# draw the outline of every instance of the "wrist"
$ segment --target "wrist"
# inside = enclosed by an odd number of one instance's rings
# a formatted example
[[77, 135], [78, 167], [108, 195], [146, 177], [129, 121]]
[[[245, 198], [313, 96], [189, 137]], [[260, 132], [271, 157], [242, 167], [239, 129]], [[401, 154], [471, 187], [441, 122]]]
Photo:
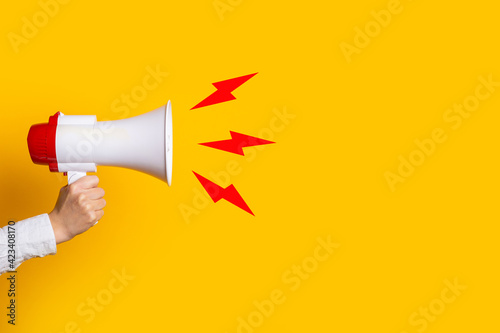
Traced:
[[56, 242], [56, 244], [58, 244], [62, 243], [71, 239], [68, 235], [63, 226], [63, 224], [58, 215], [56, 212], [52, 211], [52, 212], [48, 214], [53, 230]]

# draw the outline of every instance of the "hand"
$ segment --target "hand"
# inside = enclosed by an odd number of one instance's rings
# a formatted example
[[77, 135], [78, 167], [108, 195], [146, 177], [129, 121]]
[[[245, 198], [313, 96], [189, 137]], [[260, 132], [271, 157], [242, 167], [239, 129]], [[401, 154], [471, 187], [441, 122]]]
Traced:
[[103, 209], [107, 202], [103, 199], [104, 189], [97, 187], [99, 180], [97, 176], [92, 175], [83, 177], [72, 184], [62, 187], [55, 207], [49, 216], [54, 232], [57, 244], [67, 241], [80, 234], [86, 231], [105, 215]]

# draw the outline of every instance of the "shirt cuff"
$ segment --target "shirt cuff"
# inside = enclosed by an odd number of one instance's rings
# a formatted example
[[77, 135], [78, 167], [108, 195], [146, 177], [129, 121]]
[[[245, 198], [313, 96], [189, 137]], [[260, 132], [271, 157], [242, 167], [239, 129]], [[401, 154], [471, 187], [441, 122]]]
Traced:
[[57, 250], [54, 232], [49, 218], [48, 214], [43, 214], [17, 222], [15, 226], [18, 239], [17, 239], [16, 244], [19, 252], [19, 256], [23, 261], [35, 257], [43, 257], [47, 255], [51, 255], [56, 254]]

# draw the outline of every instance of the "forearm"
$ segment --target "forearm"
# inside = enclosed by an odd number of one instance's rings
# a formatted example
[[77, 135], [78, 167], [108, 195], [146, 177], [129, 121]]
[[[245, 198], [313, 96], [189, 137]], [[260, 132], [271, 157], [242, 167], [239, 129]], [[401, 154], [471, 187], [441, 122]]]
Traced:
[[48, 214], [42, 214], [16, 223], [11, 227], [11, 231], [14, 230], [14, 246], [13, 245], [15, 258], [13, 262], [9, 262], [9, 250], [12, 250], [12, 246], [9, 247], [9, 234], [9, 226], [0, 229], [0, 275], [10, 270], [14, 270], [23, 262], [29, 259], [54, 254], [57, 252], [55, 236]]

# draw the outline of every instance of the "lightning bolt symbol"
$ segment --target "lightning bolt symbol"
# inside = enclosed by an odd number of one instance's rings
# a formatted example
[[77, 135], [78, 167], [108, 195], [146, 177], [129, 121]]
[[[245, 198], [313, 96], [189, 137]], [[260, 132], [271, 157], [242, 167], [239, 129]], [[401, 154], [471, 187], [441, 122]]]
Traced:
[[223, 199], [244, 210], [250, 214], [254, 215], [253, 213], [241, 196], [236, 189], [233, 184], [225, 188], [218, 185], [205, 178], [193, 171], [194, 174], [197, 178], [206, 191], [215, 203], [222, 199]]
[[255, 74], [251, 74], [218, 82], [212, 83], [217, 89], [216, 91], [195, 106], [190, 110], [224, 102], [236, 99], [231, 93], [236, 89], [258, 73], [253, 73]]
[[232, 153], [237, 154], [244, 156], [243, 148], [248, 147], [268, 144], [272, 144], [276, 142], [274, 142], [243, 134], [231, 131], [230, 130], [231, 139], [227, 140], [216, 141], [203, 143], [198, 144], [213, 148]]

